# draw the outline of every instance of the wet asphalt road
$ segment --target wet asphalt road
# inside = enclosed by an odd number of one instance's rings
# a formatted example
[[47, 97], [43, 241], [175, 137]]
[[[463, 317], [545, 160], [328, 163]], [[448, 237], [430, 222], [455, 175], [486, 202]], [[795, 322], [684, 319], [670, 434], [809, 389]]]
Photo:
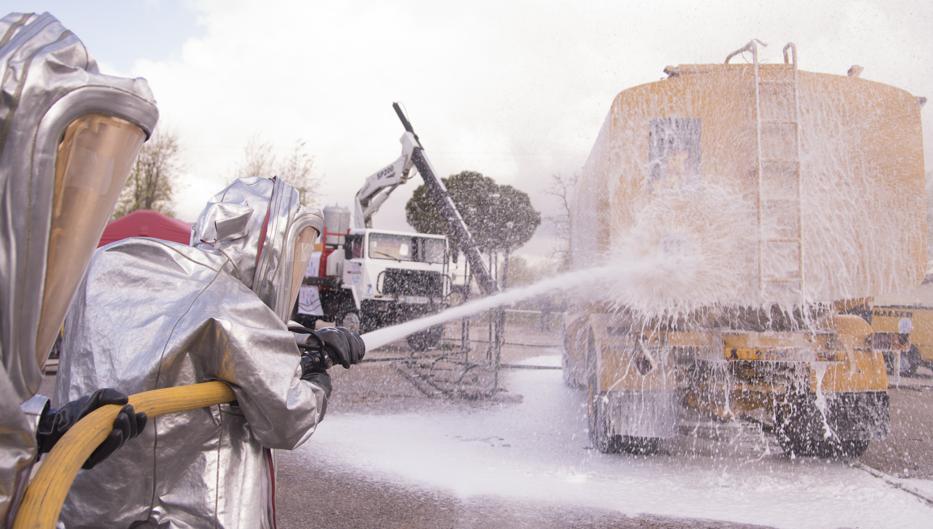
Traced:
[[[447, 528], [454, 529], [531, 528], [551, 529], [581, 527], [593, 528], [698, 529], [714, 528], [731, 529], [762, 527], [757, 525], [729, 523], [712, 520], [675, 518], [645, 515], [628, 515], [617, 511], [481, 494], [464, 496], [440, 488], [409, 482], [402, 483], [371, 469], [351, 467], [334, 460], [333, 454], [313, 438], [297, 452], [277, 452], [278, 487], [277, 492], [277, 515], [279, 529], [322, 527], [337, 529], [364, 528], [410, 529]], [[358, 373], [335, 372], [336, 391], [342, 391], [341, 397], [335, 394], [330, 411], [336, 417], [362, 410], [383, 417], [402, 412], [449, 415], [464, 413], [481, 414], [499, 407], [495, 404], [427, 399], [410, 385], [388, 364], [365, 365]], [[326, 432], [326, 420], [318, 433]], [[371, 442], [378, 445], [379, 439], [374, 437]], [[384, 456], [392, 458], [391, 451]]]
[[377, 480], [365, 473], [329, 464], [325, 461], [307, 464], [293, 457], [282, 457], [279, 461], [279, 488], [278, 523], [279, 529], [293, 529], [317, 527], [336, 529], [378, 528], [390, 529], [451, 528], [461, 529], [524, 528], [557, 529], [582, 527], [605, 529], [662, 529], [749, 528], [757, 526], [702, 520], [675, 519], [649, 516], [629, 516], [608, 510], [579, 508], [489, 496], [462, 497], [429, 488]]
[[[470, 528], [529, 527], [665, 528], [800, 527], [931, 527], [933, 505], [841, 461], [789, 460], [769, 441], [743, 431], [724, 445], [684, 439], [651, 458], [600, 455], [589, 447], [580, 408], [583, 399], [560, 383], [559, 371], [510, 371], [504, 379], [512, 394], [523, 394], [521, 402], [474, 402], [424, 398], [386, 362], [362, 365], [356, 372], [335, 372], [335, 395], [327, 418], [310, 442], [295, 452], [278, 452], [278, 515], [280, 527], [291, 529], [310, 527]], [[915, 478], [909, 483], [933, 498], [933, 442], [929, 433], [933, 424], [933, 381], [920, 379], [914, 387], [892, 391], [892, 437], [871, 447], [862, 460], [892, 476]], [[535, 351], [521, 351], [512, 360], [531, 355]]]

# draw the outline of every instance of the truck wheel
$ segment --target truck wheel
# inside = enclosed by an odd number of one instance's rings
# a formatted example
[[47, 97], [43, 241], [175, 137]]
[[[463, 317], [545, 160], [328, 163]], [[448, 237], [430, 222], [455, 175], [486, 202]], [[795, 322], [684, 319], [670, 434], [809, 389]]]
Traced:
[[422, 352], [430, 348], [437, 346], [443, 337], [444, 327], [439, 325], [420, 332], [407, 336], [406, 340], [410, 348], [418, 352]]
[[911, 346], [909, 351], [902, 353], [901, 357], [900, 376], [913, 376], [916, 372], [921, 362], [921, 359], [919, 351], [916, 346]]
[[857, 457], [861, 456], [869, 446], [870, 439], [826, 437], [822, 414], [813, 404], [803, 399], [795, 399], [790, 403], [785, 403], [777, 408], [775, 415], [776, 426], [775, 433], [780, 446], [786, 455], [824, 458]]
[[834, 448], [837, 450], [838, 454], [848, 457], [860, 457], [867, 449], [870, 443], [870, 440], [850, 440], [844, 441]]
[[610, 434], [610, 426], [608, 418], [600, 405], [599, 400], [605, 398], [598, 393], [596, 381], [596, 375], [595, 370], [590, 376], [587, 385], [587, 407], [588, 433], [591, 443], [599, 452], [607, 454], [619, 453], [622, 448], [622, 437]]
[[886, 371], [888, 375], [895, 375], [895, 370], [896, 364], [893, 352], [885, 350], [882, 354], [885, 367]]
[[448, 295], [446, 299], [447, 305], [449, 307], [458, 306], [462, 304], [466, 301], [466, 296], [462, 291], [458, 290], [452, 290]]
[[847, 458], [856, 458], [861, 456], [868, 448], [870, 441], [862, 439], [844, 440], [831, 439], [831, 440], [778, 435], [778, 441], [785, 454], [796, 456], [825, 458], [829, 459], [842, 457]]
[[621, 436], [620, 445], [620, 450], [629, 454], [644, 455], [654, 454], [660, 451], [660, 438], [647, 437]]
[[346, 312], [339, 315], [336, 319], [336, 325], [347, 329], [357, 334], [361, 333], [361, 320], [359, 314], [356, 312]]
[[615, 436], [610, 434], [608, 420], [600, 410], [595, 400], [602, 397], [596, 396], [591, 399], [591, 403], [588, 412], [588, 432], [591, 443], [599, 452], [606, 454], [612, 454], [619, 453], [622, 448], [622, 440], [621, 436]]

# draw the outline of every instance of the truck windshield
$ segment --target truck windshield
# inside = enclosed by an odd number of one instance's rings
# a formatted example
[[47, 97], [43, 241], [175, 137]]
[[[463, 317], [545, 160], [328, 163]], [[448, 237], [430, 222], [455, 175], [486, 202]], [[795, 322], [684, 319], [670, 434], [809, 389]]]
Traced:
[[422, 262], [440, 264], [444, 262], [446, 251], [445, 240], [404, 235], [371, 233], [369, 237], [369, 257], [377, 259], [390, 259], [400, 261]]

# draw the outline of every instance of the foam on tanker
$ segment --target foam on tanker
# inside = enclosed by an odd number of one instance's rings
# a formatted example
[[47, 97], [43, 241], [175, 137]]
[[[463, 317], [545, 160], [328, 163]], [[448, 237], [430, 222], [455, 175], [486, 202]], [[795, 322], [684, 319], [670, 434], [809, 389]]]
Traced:
[[[903, 90], [861, 79], [799, 71], [799, 113], [795, 112], [791, 92], [761, 95], [760, 123], [757, 119], [752, 65], [679, 66], [671, 78], [623, 91], [616, 97], [578, 181], [572, 241], [576, 269], [618, 255], [636, 257], [649, 254], [694, 261], [690, 273], [677, 273], [617, 294], [619, 305], [651, 314], [677, 312], [701, 307], [782, 305], [786, 307], [881, 295], [919, 285], [925, 270], [926, 205], [918, 99]], [[792, 282], [785, 288], [767, 278], [801, 277], [802, 289]], [[775, 67], [762, 65], [762, 79], [777, 75]], [[759, 158], [764, 165], [760, 187], [758, 173]]]

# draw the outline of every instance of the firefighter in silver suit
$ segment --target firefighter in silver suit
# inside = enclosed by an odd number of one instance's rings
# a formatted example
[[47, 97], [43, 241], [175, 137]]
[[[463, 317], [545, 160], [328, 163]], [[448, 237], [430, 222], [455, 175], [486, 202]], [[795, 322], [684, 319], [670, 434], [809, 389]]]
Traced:
[[[96, 387], [55, 409], [38, 392], [43, 369], [76, 288], [110, 215], [139, 149], [155, 127], [158, 113], [145, 80], [103, 76], [82, 42], [49, 14], [13, 13], [0, 19], [0, 356], [0, 527], [10, 526], [33, 462], [51, 448], [77, 420], [102, 404], [126, 404], [126, 395]], [[146, 419], [126, 405], [119, 414], [113, 431], [84, 465], [90, 468], [143, 428]]]
[[150, 239], [129, 239], [107, 246], [94, 256], [67, 319], [57, 393], [64, 400], [87, 392], [91, 387], [110, 386], [127, 394], [218, 379], [231, 385], [237, 402], [153, 419], [141, 435], [92, 470], [79, 474], [61, 514], [66, 528], [274, 528], [274, 467], [270, 449], [294, 449], [306, 440], [322, 419], [331, 387], [325, 364], [304, 361], [296, 343], [316, 342], [332, 362], [347, 367], [362, 360], [365, 348], [359, 336], [337, 327], [297, 335], [286, 326], [323, 220], [319, 214], [300, 207], [298, 191], [281, 180], [255, 177], [237, 180], [210, 201], [193, 228], [191, 246]]

